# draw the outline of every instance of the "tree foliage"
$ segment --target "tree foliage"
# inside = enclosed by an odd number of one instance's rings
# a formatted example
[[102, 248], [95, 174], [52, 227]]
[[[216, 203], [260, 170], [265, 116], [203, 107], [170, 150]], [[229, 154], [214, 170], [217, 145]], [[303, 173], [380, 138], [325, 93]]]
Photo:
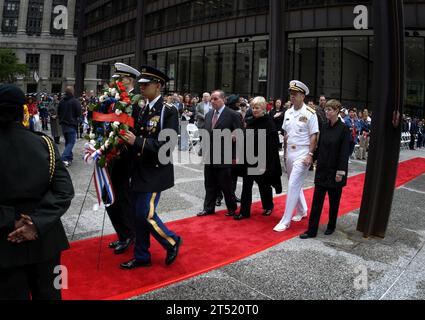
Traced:
[[0, 48], [0, 83], [12, 83], [16, 82], [17, 76], [26, 74], [28, 70], [27, 65], [19, 63], [18, 59], [12, 50], [7, 48]]

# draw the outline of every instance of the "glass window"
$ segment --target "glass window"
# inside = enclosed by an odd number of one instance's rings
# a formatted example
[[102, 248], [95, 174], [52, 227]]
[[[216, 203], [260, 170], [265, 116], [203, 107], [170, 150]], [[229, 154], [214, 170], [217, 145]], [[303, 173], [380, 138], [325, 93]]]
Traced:
[[202, 94], [203, 86], [203, 67], [204, 69], [203, 59], [204, 49], [202, 48], [194, 48], [196, 49], [192, 49], [191, 58], [191, 64], [190, 83], [190, 87], [191, 93], [200, 95]]
[[407, 37], [405, 41], [406, 46], [405, 50], [406, 58], [406, 71], [405, 94], [405, 106], [404, 113], [414, 116], [423, 116], [424, 100], [424, 77], [425, 75], [424, 38], [412, 37]]
[[368, 89], [368, 106], [371, 110], [373, 106], [374, 92], [374, 84], [373, 80], [374, 70], [374, 39], [373, 37], [369, 37], [369, 68]]
[[205, 47], [205, 75], [206, 91], [210, 92], [218, 88], [218, 46], [213, 46], [209, 47]]
[[234, 66], [235, 50], [235, 44], [230, 44], [228, 45], [224, 45], [220, 46], [220, 59], [219, 57], [221, 67], [220, 68], [221, 81], [220, 82], [220, 88], [226, 92], [234, 92], [234, 82], [233, 84], [235, 65]]
[[187, 93], [189, 90], [190, 67], [190, 49], [179, 50], [178, 65], [177, 87], [178, 91], [183, 94], [183, 93]]
[[290, 79], [294, 79], [295, 78], [294, 73], [294, 57], [295, 59], [294, 45], [295, 39], [289, 39], [288, 42], [288, 53], [289, 67], [288, 74]]
[[51, 55], [51, 60], [50, 77], [53, 78], [62, 78], [63, 74], [63, 70], [64, 56], [62, 55]]
[[170, 79], [167, 90], [171, 92], [176, 90], [176, 83], [177, 63], [177, 51], [170, 51], [172, 52], [168, 52], [167, 61], [167, 74]]
[[339, 38], [319, 38], [318, 48], [317, 81], [317, 91], [329, 98], [340, 99], [341, 91], [341, 39]]
[[267, 83], [268, 61], [268, 56], [267, 41], [259, 41], [254, 43], [254, 56], [253, 79], [253, 84], [252, 95], [260, 95], [265, 97], [267, 93]]
[[295, 40], [295, 48], [294, 52], [295, 56], [295, 67], [293, 80], [294, 79], [301, 81], [307, 85], [311, 91], [309, 96], [314, 97], [316, 96], [315, 90], [316, 86], [315, 76], [316, 68], [316, 50], [317, 42], [316, 38], [302, 38]]
[[166, 73], [166, 52], [161, 52], [163, 53], [158, 53], [156, 57], [156, 68], [162, 72]]
[[236, 71], [235, 92], [242, 95], [246, 96], [250, 94], [251, 90], [252, 78], [252, 71], [253, 49], [253, 42], [249, 43], [241, 43], [237, 44], [237, 48]]
[[343, 37], [343, 66], [342, 70], [343, 74], [342, 89], [342, 103], [351, 107], [363, 108], [366, 104], [367, 98], [368, 70], [369, 59], [368, 54], [368, 41], [367, 37]]
[[16, 33], [17, 31], [17, 25], [19, 13], [19, 0], [6, 0], [3, 8], [0, 8], [0, 14], [2, 14], [3, 20], [2, 26], [0, 26], [3, 33]]
[[42, 26], [43, 10], [44, 4], [44, 0], [30, 0], [28, 5], [27, 24], [26, 29], [27, 27], [27, 34], [30, 35], [35, 35], [39, 36], [41, 34]]

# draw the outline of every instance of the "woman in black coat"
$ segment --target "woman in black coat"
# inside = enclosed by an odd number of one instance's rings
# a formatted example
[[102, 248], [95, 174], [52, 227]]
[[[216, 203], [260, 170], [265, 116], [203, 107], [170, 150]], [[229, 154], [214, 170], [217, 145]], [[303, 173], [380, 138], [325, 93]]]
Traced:
[[[266, 114], [267, 101], [262, 97], [257, 97], [252, 101], [253, 119], [247, 124], [245, 139], [245, 153], [248, 148], [253, 148], [254, 156], [259, 158], [257, 164], [248, 164], [245, 156], [245, 164], [246, 172], [243, 178], [243, 187], [242, 191], [240, 213], [233, 218], [239, 220], [249, 218], [251, 209], [252, 199], [252, 191], [254, 180], [258, 185], [261, 197], [262, 204], [264, 211], [263, 216], [271, 216], [274, 207], [272, 186], [276, 189], [277, 194], [282, 192], [281, 178], [282, 172], [279, 155], [279, 144], [278, 131], [271, 117]], [[266, 134], [266, 153], [262, 155], [259, 143], [259, 130], [264, 130]], [[251, 132], [254, 136], [254, 144], [247, 139], [246, 135]], [[260, 171], [261, 175], [251, 175], [251, 170]]]
[[315, 178], [315, 189], [310, 217], [308, 230], [299, 237], [303, 239], [316, 237], [320, 221], [320, 218], [326, 194], [328, 192], [330, 209], [329, 212], [329, 221], [325, 235], [330, 235], [335, 231], [341, 196], [343, 188], [347, 182], [349, 152], [350, 138], [350, 133], [348, 127], [337, 118], [341, 108], [341, 103], [336, 100], [331, 100], [326, 103], [325, 111], [328, 122], [324, 125], [319, 137], [317, 166]]

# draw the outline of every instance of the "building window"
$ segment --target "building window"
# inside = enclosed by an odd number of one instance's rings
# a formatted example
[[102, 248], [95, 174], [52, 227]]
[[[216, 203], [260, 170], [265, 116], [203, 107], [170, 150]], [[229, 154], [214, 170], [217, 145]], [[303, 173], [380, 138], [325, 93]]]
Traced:
[[[341, 99], [341, 76], [342, 72], [341, 67], [341, 38], [319, 38], [318, 49], [319, 54], [317, 72], [317, 83], [318, 81], [317, 91], [326, 96], [332, 98]], [[314, 68], [309, 71], [314, 73]]]
[[62, 84], [60, 83], [54, 83], [56, 84], [52, 84], [52, 88], [51, 92], [55, 94], [59, 94], [58, 93], [62, 92]]
[[269, 0], [235, 0], [231, 1], [227, 0], [200, 0], [196, 1], [189, 1], [163, 9], [148, 13], [146, 17], [146, 23], [147, 33], [161, 32], [174, 29], [178, 27], [192, 26], [198, 24], [202, 24], [234, 17], [245, 16], [254, 14], [267, 13], [269, 6]]
[[367, 92], [369, 60], [368, 53], [368, 37], [343, 37], [343, 63], [342, 70], [343, 74], [342, 85], [342, 104], [350, 106], [355, 106], [362, 109], [367, 103]]
[[51, 62], [50, 77], [53, 78], [62, 78], [63, 76], [63, 68], [64, 56], [62, 55], [51, 55]]
[[190, 84], [190, 88], [191, 92], [200, 96], [203, 93], [201, 92], [204, 87], [204, 79], [203, 75], [204, 67], [204, 48], [203, 47], [197, 48], [192, 49], [191, 56], [191, 63]]
[[216, 46], [205, 47], [205, 75], [206, 91], [210, 92], [218, 88], [218, 74], [219, 48], [220, 47]]
[[167, 74], [170, 79], [169, 83], [167, 85], [167, 89], [170, 93], [176, 90], [176, 83], [177, 63], [177, 51], [169, 51], [167, 57]]
[[39, 36], [41, 34], [42, 26], [43, 11], [44, 5], [44, 1], [42, 0], [30, 0], [29, 3], [28, 7], [27, 22], [27, 34], [30, 35], [35, 35]]
[[56, 29], [54, 26], [54, 21], [57, 16], [57, 14], [55, 14], [53, 9], [57, 6], [61, 5], [66, 7], [68, 4], [68, 0], [53, 0], [52, 7], [51, 19], [50, 30], [51, 35], [58, 36], [64, 36], [65, 32], [65, 29]]
[[241, 95], [247, 96], [252, 92], [251, 88], [252, 82], [253, 49], [253, 45], [252, 41], [247, 43], [241, 43], [237, 44], [236, 53], [237, 57], [236, 62], [235, 79], [236, 77], [235, 86], [235, 92]]
[[253, 71], [253, 87], [252, 91], [253, 95], [257, 95], [266, 96], [267, 92], [268, 64], [268, 45], [267, 41], [259, 41], [254, 43]]
[[19, 11], [19, 7], [20, 1], [18, 0], [6, 0], [4, 4], [3, 11], [3, 16], [1, 30], [4, 33], [16, 33], [17, 31], [18, 25]]
[[404, 113], [408, 114], [413, 117], [424, 117], [424, 111], [425, 69], [425, 51], [424, 38], [414, 37], [406, 37], [405, 43], [406, 45], [406, 71], [405, 94], [405, 106]]
[[189, 92], [190, 64], [190, 49], [184, 49], [186, 50], [181, 50], [179, 51], [178, 62], [178, 68], [177, 85], [177, 89], [181, 94]]
[[234, 87], [235, 53], [235, 44], [228, 44], [220, 46], [219, 63], [220, 61], [220, 71], [221, 79], [219, 88], [226, 92], [234, 92]]
[[[27, 54], [26, 57], [26, 64], [28, 68], [28, 72], [27, 76], [28, 80], [32, 82], [32, 81], [37, 82], [37, 78], [39, 77], [39, 69], [40, 55], [38, 54]], [[33, 91], [26, 91], [29, 92], [35, 92]], [[34, 85], [37, 86], [37, 84]]]
[[[303, 82], [309, 87], [310, 91], [310, 96], [314, 96], [317, 94], [315, 92], [316, 82], [315, 80], [316, 76], [315, 72], [316, 68], [316, 60], [317, 38], [302, 38], [295, 40], [295, 49], [294, 64], [293, 78], [299, 80]], [[322, 67], [325, 68], [325, 59], [322, 59], [321, 64]], [[322, 57], [325, 57], [325, 52], [322, 52]]]
[[38, 72], [39, 70], [39, 68], [40, 54], [27, 54], [26, 57], [26, 65], [28, 66], [28, 70], [32, 73], [35, 71]]

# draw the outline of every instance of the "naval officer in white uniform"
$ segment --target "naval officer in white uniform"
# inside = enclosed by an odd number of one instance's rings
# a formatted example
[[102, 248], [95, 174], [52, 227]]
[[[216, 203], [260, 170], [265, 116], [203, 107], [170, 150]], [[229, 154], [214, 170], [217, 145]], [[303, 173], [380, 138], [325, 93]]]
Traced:
[[[309, 169], [313, 162], [313, 154], [316, 148], [319, 129], [317, 116], [315, 110], [307, 106], [304, 102], [305, 97], [309, 94], [309, 89], [305, 84], [296, 80], [292, 80], [289, 88], [292, 107], [286, 112], [284, 122], [282, 127], [285, 132], [285, 152], [286, 166], [288, 177], [288, 188], [285, 211], [281, 221], [275, 226], [274, 231], [281, 232], [289, 228], [291, 220], [297, 222], [308, 216], [308, 209], [303, 191], [303, 187], [304, 181]], [[293, 218], [293, 212], [297, 208], [297, 213]]]

